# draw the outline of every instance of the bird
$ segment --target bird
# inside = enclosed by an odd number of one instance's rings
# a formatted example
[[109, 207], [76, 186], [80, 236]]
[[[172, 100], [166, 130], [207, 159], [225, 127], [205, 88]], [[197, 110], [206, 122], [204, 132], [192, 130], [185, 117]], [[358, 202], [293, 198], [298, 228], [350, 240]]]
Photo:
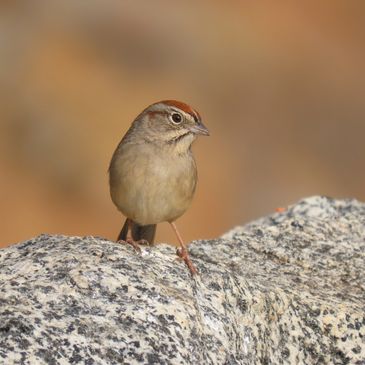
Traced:
[[180, 246], [177, 253], [184, 261], [192, 274], [196, 274], [197, 270], [191, 260], [186, 246], [177, 228], [175, 221], [184, 214], [190, 205], [196, 189], [197, 179], [197, 167], [191, 148], [194, 141], [199, 136], [209, 136], [209, 131], [203, 123], [200, 114], [188, 104], [175, 100], [163, 100], [150, 105], [137, 116], [113, 153], [109, 167], [109, 182], [111, 199], [117, 208], [126, 218], [124, 225], [118, 237], [117, 242], [125, 242], [130, 244], [140, 251], [139, 244], [146, 244], [153, 245], [156, 231], [156, 224], [168, 221], [175, 233]]

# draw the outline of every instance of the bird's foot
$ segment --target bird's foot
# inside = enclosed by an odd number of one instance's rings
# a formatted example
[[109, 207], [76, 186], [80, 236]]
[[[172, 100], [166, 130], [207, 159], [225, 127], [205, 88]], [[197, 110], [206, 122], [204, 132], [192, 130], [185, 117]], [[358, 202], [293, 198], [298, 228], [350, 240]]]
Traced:
[[135, 241], [138, 245], [149, 246], [153, 246], [149, 243], [150, 242], [144, 239], [139, 239], [141, 240]]
[[177, 250], [177, 254], [185, 263], [189, 269], [192, 275], [194, 275], [198, 274], [198, 272], [196, 268], [192, 262], [186, 248], [178, 248]]
[[143, 239], [136, 241], [130, 238], [125, 239], [127, 240], [118, 240], [117, 243], [125, 244], [129, 244], [130, 245], [134, 248], [137, 253], [141, 253], [141, 249], [139, 245], [149, 245], [149, 242]]

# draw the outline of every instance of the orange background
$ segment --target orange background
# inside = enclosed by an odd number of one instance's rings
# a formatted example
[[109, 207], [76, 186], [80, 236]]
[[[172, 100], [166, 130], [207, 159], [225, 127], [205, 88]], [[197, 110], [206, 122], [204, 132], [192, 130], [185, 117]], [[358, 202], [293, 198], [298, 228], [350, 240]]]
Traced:
[[[185, 240], [215, 237], [236, 225], [245, 223], [304, 197], [319, 194], [365, 200], [364, 138], [365, 132], [365, 2], [334, 0], [296, 2], [270, 1], [195, 2], [141, 1], [19, 1], [8, 0], [0, 4], [0, 245], [5, 246], [43, 232], [73, 235], [97, 235], [115, 239], [124, 220], [110, 201], [107, 179], [107, 168], [113, 151], [135, 116], [147, 105], [158, 100], [174, 98], [189, 103], [199, 111], [212, 136], [198, 139], [194, 147], [199, 170], [200, 181], [192, 207], [177, 223]], [[175, 238], [167, 224], [160, 224], [157, 240], [175, 243]]]

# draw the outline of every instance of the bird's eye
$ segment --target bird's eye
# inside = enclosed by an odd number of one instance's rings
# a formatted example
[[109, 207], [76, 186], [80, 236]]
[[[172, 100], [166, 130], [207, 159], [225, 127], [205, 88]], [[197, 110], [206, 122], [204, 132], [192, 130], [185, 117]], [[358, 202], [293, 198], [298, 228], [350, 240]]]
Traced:
[[180, 124], [182, 121], [182, 116], [178, 113], [173, 113], [171, 116], [171, 118], [174, 124]]

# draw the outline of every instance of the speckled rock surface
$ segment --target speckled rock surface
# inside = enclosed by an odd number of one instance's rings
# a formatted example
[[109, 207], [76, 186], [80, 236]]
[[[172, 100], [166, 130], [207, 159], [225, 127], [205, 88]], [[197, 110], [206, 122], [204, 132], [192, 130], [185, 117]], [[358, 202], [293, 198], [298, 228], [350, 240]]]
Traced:
[[184, 265], [176, 259], [174, 248], [164, 245], [143, 249], [142, 255], [136, 254], [131, 247], [92, 237], [41, 236], [0, 251], [0, 364], [239, 364], [365, 364], [365, 205], [354, 200], [334, 200], [313, 196], [283, 211], [236, 229], [215, 240], [194, 242], [190, 247], [192, 258], [202, 274], [193, 279]]

